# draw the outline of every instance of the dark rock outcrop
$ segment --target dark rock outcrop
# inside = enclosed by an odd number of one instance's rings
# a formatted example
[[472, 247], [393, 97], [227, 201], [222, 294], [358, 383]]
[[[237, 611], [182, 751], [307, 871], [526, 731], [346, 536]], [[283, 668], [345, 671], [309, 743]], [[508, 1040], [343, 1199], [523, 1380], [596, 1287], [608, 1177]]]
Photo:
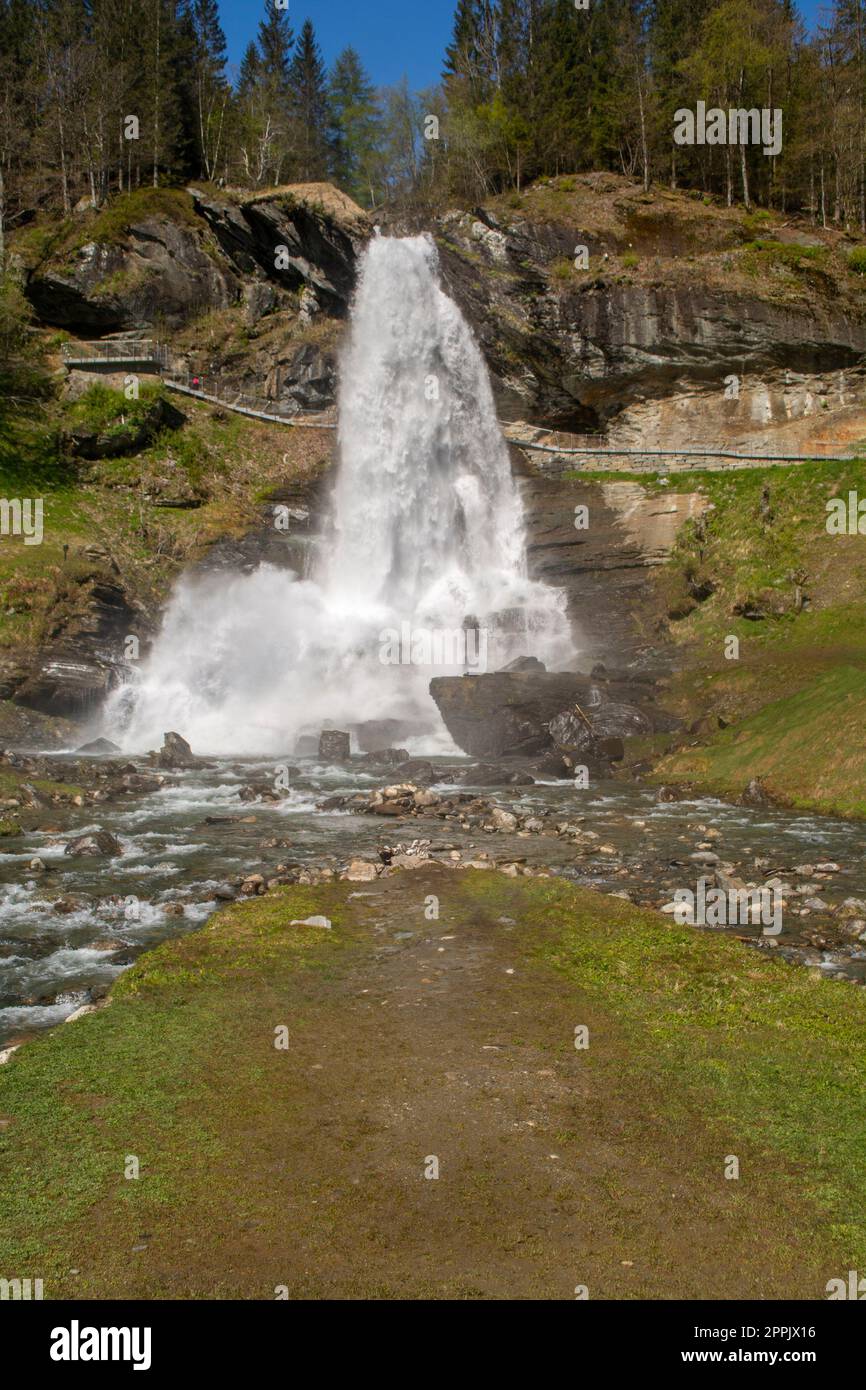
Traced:
[[290, 413], [300, 410], [311, 411], [321, 411], [334, 404], [337, 390], [337, 364], [334, 354], [322, 351], [317, 345], [307, 343], [301, 346], [284, 361], [278, 363], [267, 384], [268, 393], [276, 399], [281, 407], [289, 409]]
[[372, 232], [372, 225], [359, 207], [329, 184], [290, 186], [265, 194], [237, 199], [217, 198], [192, 189], [197, 210], [207, 222], [226, 256], [242, 275], [262, 275], [291, 291], [308, 286], [322, 307], [335, 314], [345, 314], [354, 285], [357, 254]]
[[515, 672], [461, 677], [437, 677], [431, 681], [430, 692], [454, 741], [466, 752], [475, 757], [490, 759], [514, 756], [532, 757], [566, 749], [551, 734], [551, 724], [558, 720], [561, 731], [566, 725], [560, 717], [578, 706], [582, 713], [575, 722], [587, 726], [587, 738], [577, 743], [589, 756], [608, 763], [617, 750], [615, 744], [604, 746], [607, 740], [621, 739], [639, 732], [673, 728], [676, 721], [655, 706], [651, 683], [625, 679], [608, 679], [603, 685], [587, 676], [572, 672], [552, 673]]
[[185, 415], [163, 396], [157, 396], [145, 411], [125, 423], [121, 421], [102, 431], [78, 427], [70, 432], [65, 441], [70, 453], [76, 457], [92, 460], [120, 457], [137, 453], [151, 443], [163, 429], [179, 429], [185, 422]]
[[80, 717], [94, 713], [111, 689], [123, 680], [127, 669], [124, 653], [125, 637], [148, 631], [147, 619], [140, 605], [129, 596], [121, 578], [107, 556], [94, 547], [82, 552], [74, 578], [61, 576], [61, 587], [43, 643], [32, 653], [25, 653], [8, 673], [5, 688], [15, 703], [51, 716]]
[[79, 250], [71, 267], [59, 269], [49, 266], [35, 270], [27, 279], [26, 292], [39, 317], [46, 323], [92, 335], [151, 326], [158, 321], [175, 328], [207, 310], [224, 308], [239, 299], [240, 279], [226, 263], [220, 264], [205, 246], [205, 227], [178, 223], [167, 216], [151, 216], [129, 227], [123, 244], [89, 242]]

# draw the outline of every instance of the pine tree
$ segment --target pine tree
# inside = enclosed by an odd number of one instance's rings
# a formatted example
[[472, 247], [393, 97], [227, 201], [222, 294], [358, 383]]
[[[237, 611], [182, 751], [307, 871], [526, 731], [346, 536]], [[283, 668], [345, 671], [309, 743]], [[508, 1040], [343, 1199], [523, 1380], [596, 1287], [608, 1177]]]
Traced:
[[334, 177], [339, 186], [362, 204], [374, 201], [373, 185], [377, 148], [380, 132], [380, 120], [373, 87], [355, 50], [349, 46], [338, 56], [331, 71], [328, 88], [329, 107], [332, 126], [332, 165]]
[[261, 74], [261, 61], [256, 43], [252, 40], [246, 47], [240, 66], [237, 85], [237, 92], [240, 97], [249, 96], [259, 81]]
[[447, 49], [443, 77], [451, 99], [458, 99], [473, 107], [492, 98], [494, 88], [499, 85], [499, 18], [496, 0], [459, 0], [454, 22], [452, 40]]
[[295, 132], [294, 151], [298, 177], [305, 182], [327, 179], [329, 160], [329, 117], [326, 72], [312, 22], [308, 19], [304, 22], [289, 73]]
[[277, 8], [275, 0], [266, 0], [264, 20], [260, 21], [258, 33], [258, 46], [262, 79], [277, 93], [286, 94], [289, 89], [289, 79], [292, 49], [294, 44], [294, 35], [290, 25], [287, 10]]

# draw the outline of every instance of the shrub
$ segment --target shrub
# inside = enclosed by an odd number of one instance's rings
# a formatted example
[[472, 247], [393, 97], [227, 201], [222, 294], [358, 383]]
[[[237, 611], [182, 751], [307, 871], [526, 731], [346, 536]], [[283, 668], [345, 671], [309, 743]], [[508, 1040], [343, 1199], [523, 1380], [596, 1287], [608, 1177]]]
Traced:
[[851, 271], [861, 275], [866, 274], [866, 246], [857, 246], [849, 253], [848, 260], [848, 266]]

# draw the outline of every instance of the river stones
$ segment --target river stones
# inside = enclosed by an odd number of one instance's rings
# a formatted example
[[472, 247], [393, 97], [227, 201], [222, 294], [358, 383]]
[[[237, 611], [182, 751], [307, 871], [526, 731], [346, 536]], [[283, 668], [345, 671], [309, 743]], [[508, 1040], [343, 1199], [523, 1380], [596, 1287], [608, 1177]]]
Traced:
[[68, 842], [64, 849], [64, 854], [72, 857], [95, 856], [103, 855], [109, 857], [116, 857], [122, 854], [122, 847], [119, 840], [110, 832], [98, 827], [96, 831], [79, 836]]
[[351, 882], [373, 881], [377, 876], [378, 870], [374, 863], [354, 858], [350, 863], [345, 873], [340, 876]]

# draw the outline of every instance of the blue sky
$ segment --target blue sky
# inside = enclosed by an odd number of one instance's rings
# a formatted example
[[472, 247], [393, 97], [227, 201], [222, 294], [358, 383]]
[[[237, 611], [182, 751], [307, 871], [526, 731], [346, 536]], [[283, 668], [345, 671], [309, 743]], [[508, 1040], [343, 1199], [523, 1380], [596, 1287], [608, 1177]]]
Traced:
[[[350, 44], [357, 49], [372, 79], [378, 86], [397, 83], [405, 73], [415, 90], [433, 85], [440, 79], [444, 50], [450, 38], [455, 0], [289, 0], [290, 20], [296, 33], [307, 16], [312, 20], [326, 61], [329, 65], [342, 49]], [[264, 7], [263, 0], [219, 0], [222, 22], [228, 42], [230, 62], [239, 64], [248, 41], [255, 36]], [[821, 11], [826, 12], [826, 0], [800, 0], [800, 11], [812, 27]]]
[[[440, 80], [444, 50], [450, 38], [454, 9], [453, 0], [289, 0], [290, 22], [296, 35], [306, 17], [312, 20], [326, 62], [330, 65], [341, 50], [350, 44], [357, 49], [375, 85], [392, 85], [406, 75], [412, 88], [419, 89], [433, 85]], [[264, 8], [263, 0], [219, 0], [221, 18], [228, 44], [230, 62], [239, 64], [248, 41], [255, 36]]]

